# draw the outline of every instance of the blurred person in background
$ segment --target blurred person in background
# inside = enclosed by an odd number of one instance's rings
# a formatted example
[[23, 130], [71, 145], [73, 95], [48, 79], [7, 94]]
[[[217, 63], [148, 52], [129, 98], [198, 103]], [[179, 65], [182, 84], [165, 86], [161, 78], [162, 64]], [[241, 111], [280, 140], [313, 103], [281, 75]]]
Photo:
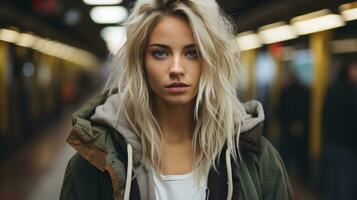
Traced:
[[226, 18], [220, 13], [218, 5], [215, 0], [138, 0], [126, 23], [127, 33], [127, 40], [117, 56], [119, 60], [113, 65], [120, 66], [119, 73], [113, 72], [109, 86], [110, 90], [96, 97], [74, 114], [74, 127], [67, 141], [78, 151], [70, 161], [67, 168], [60, 198], [64, 200], [119, 199], [171, 199], [202, 199], [260, 199], [271, 200], [282, 199], [286, 200], [293, 199], [289, 178], [279, 154], [269, 142], [261, 135], [264, 117], [262, 105], [255, 100], [242, 104], [236, 96], [234, 83], [237, 76], [238, 54], [233, 28]]
[[296, 75], [291, 67], [287, 66], [285, 71], [284, 84], [280, 98], [278, 112], [281, 129], [280, 147], [283, 158], [289, 168], [298, 176], [302, 178], [307, 176], [308, 163], [308, 132], [309, 128], [308, 124], [309, 120], [309, 88], [301, 82]]
[[326, 97], [324, 108], [323, 126], [325, 135], [325, 139], [327, 164], [327, 188], [326, 199], [341, 199], [348, 200], [357, 199], [357, 174], [355, 171], [357, 168], [357, 59], [349, 59], [344, 62], [336, 81], [329, 87]]

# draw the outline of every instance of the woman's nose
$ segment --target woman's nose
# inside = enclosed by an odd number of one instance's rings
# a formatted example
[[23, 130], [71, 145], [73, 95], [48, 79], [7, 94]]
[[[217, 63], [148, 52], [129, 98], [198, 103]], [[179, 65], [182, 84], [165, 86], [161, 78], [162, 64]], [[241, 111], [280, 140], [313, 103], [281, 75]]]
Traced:
[[184, 66], [182, 64], [182, 59], [180, 55], [176, 55], [173, 57], [173, 61], [170, 68], [170, 76], [181, 76], [185, 74]]

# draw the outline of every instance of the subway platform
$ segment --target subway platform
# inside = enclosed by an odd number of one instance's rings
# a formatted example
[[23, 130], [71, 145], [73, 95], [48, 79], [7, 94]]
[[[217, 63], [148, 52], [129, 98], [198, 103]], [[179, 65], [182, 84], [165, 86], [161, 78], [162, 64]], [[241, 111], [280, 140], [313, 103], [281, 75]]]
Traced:
[[42, 133], [40, 137], [24, 148], [17, 152], [2, 164], [0, 170], [0, 199], [7, 200], [50, 200], [59, 199], [59, 195], [65, 169], [68, 161], [75, 151], [65, 141], [68, 134], [71, 128], [71, 116], [69, 113], [65, 115], [58, 121]]

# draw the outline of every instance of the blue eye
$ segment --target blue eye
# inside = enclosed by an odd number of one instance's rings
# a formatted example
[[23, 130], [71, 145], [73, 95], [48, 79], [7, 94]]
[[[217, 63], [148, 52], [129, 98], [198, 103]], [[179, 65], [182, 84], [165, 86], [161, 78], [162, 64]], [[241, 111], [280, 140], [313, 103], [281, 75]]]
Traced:
[[186, 56], [190, 59], [195, 59], [199, 57], [198, 52], [195, 50], [191, 50], [193, 51], [188, 51], [186, 54]]
[[154, 51], [151, 53], [153, 57], [159, 59], [163, 59], [168, 56], [168, 53], [164, 51]]

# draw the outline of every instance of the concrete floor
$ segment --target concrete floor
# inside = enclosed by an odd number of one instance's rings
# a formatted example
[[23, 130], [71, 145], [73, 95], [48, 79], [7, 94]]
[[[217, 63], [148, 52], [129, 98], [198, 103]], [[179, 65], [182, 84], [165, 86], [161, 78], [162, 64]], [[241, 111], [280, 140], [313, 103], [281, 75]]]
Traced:
[[71, 129], [71, 115], [67, 114], [53, 125], [41, 133], [39, 137], [30, 144], [27, 145], [17, 152], [8, 160], [4, 164], [0, 165], [0, 199], [5, 200], [52, 200], [59, 199], [59, 194], [67, 162], [74, 153], [74, 149], [64, 142]]
[[29, 200], [37, 200], [44, 199], [42, 200], [49, 199], [47, 200], [54, 199], [59, 199], [60, 190], [66, 166], [68, 161], [75, 152], [74, 149], [67, 144], [65, 144], [59, 151], [56, 156], [55, 161], [54, 159], [53, 164], [48, 171], [43, 174], [33, 187], [33, 189], [29, 192], [27, 197], [24, 199]]

